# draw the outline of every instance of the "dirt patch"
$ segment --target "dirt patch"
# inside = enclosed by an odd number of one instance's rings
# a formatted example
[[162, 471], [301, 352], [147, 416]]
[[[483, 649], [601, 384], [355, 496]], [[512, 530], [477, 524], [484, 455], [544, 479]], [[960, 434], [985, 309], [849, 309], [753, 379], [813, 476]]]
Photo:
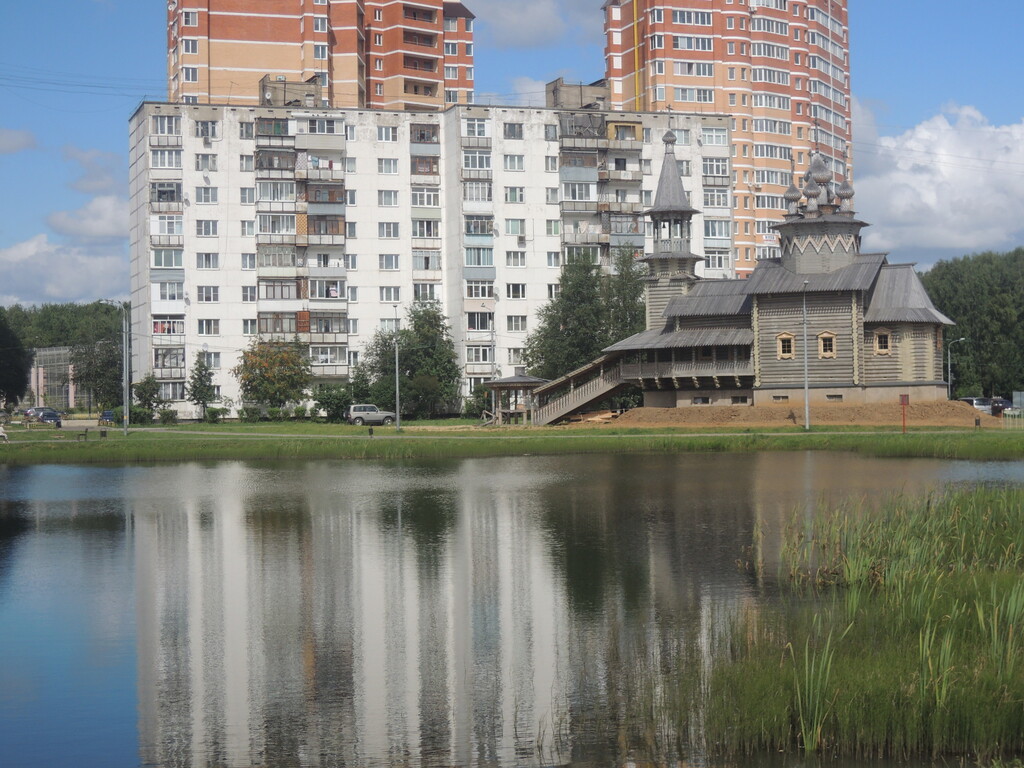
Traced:
[[[802, 426], [804, 417], [803, 406], [779, 405], [762, 406], [700, 406], [680, 408], [638, 408], [631, 410], [614, 420], [616, 425], [641, 426], [735, 427]], [[897, 404], [857, 405], [851, 404], [833, 404], [829, 405], [811, 405], [810, 414], [812, 425], [855, 426], [887, 426], [900, 427], [902, 423], [902, 407]], [[982, 427], [999, 428], [1000, 420], [977, 410], [968, 404], [956, 400], [913, 404], [907, 407], [907, 427], [975, 427], [975, 418], [980, 418]]]

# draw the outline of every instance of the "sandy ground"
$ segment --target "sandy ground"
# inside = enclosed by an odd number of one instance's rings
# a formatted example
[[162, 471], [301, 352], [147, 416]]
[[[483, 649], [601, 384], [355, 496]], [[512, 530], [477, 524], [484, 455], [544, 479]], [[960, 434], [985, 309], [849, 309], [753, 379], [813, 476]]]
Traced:
[[[636, 408], [615, 419], [614, 424], [626, 426], [749, 427], [802, 425], [804, 417], [802, 406], [712, 406], [677, 408]], [[832, 405], [811, 405], [810, 414], [812, 425], [859, 426], [902, 426], [902, 408], [899, 404], [869, 405], [836, 404]], [[984, 428], [1000, 428], [1000, 419], [983, 413], [966, 403], [943, 401], [913, 404], [907, 407], [906, 422], [908, 427], [975, 427], [975, 418], [980, 418]]]

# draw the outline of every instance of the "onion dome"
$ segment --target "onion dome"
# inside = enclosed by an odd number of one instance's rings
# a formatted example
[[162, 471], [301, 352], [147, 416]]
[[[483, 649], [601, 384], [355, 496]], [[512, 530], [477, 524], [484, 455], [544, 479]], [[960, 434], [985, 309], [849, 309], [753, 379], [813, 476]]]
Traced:
[[847, 177], [840, 185], [836, 191], [836, 197], [840, 200], [841, 210], [844, 212], [852, 211], [852, 202], [855, 192], [850, 180]]
[[803, 191], [807, 201], [807, 212], [818, 212], [819, 198], [823, 188], [818, 185], [813, 177], [808, 182]]
[[812, 158], [809, 169], [809, 174], [818, 185], [822, 186], [826, 185], [833, 180], [833, 175], [830, 169], [826, 165], [822, 158], [821, 154], [816, 152]]

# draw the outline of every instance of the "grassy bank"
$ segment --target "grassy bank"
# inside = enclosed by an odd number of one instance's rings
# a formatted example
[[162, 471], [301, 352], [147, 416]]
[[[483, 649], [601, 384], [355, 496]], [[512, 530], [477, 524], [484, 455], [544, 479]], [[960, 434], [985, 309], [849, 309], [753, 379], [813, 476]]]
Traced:
[[825, 450], [853, 452], [876, 457], [924, 457], [949, 459], [1010, 460], [1024, 457], [1024, 432], [917, 432], [904, 435], [880, 432], [859, 434], [791, 431], [782, 432], [711, 434], [679, 430], [601, 427], [592, 428], [422, 430], [410, 428], [397, 435], [392, 429], [378, 428], [371, 439], [365, 429], [318, 424], [269, 426], [256, 424], [132, 431], [127, 438], [111, 429], [106, 439], [99, 439], [94, 431], [86, 442], [76, 441], [74, 431], [22, 431], [11, 427], [11, 445], [0, 445], [0, 463], [19, 464], [56, 463], [121, 463], [195, 460], [365, 459], [461, 458], [532, 454], [543, 455], [601, 453], [745, 452], [775, 450]]
[[1024, 491], [982, 489], [932, 499], [893, 502], [881, 510], [823, 514], [808, 527], [802, 521], [788, 530], [785, 562], [796, 596], [776, 619], [752, 611], [737, 621], [724, 657], [711, 674], [705, 702], [709, 742], [729, 754], [802, 750], [858, 758], [964, 756], [979, 760], [1024, 755]]

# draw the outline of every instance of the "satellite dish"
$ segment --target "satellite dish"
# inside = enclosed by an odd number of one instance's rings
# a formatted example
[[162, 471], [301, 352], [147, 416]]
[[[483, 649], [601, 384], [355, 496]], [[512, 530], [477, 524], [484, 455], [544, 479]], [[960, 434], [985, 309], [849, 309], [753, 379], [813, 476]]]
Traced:
[[272, 94], [269, 90], [264, 93], [264, 97], [266, 101], [270, 101], [272, 98]]

